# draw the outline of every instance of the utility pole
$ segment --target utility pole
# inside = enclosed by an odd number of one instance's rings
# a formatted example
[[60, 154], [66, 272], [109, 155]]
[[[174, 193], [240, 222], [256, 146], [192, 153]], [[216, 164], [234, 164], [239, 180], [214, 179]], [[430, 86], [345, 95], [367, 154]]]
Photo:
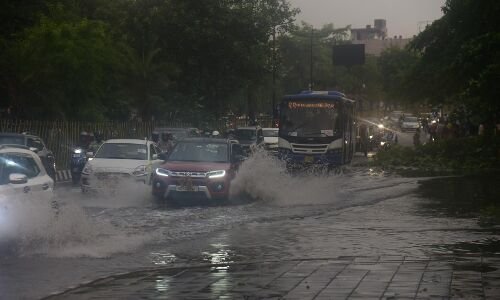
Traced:
[[311, 30], [310, 43], [310, 79], [309, 90], [312, 91], [313, 89], [313, 39], [314, 29], [312, 26]]
[[275, 118], [276, 98], [276, 27], [274, 25], [273, 29], [272, 44], [273, 51], [272, 54], [272, 108], [272, 112], [273, 118]]

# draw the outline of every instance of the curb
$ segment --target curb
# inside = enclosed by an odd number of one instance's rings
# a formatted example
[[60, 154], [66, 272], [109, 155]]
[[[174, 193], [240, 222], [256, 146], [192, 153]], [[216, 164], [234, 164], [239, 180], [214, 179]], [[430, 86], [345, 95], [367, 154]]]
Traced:
[[57, 171], [56, 172], [56, 183], [69, 182], [73, 179], [72, 178], [70, 170], [59, 170]]

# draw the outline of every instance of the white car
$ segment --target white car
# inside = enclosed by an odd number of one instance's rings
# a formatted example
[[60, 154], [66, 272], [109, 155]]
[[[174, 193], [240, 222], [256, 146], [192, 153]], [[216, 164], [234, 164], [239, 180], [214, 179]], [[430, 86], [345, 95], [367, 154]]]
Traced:
[[278, 147], [278, 135], [279, 129], [277, 128], [263, 128], [264, 144], [265, 149], [273, 151], [277, 151]]
[[100, 189], [102, 187], [113, 188], [123, 180], [131, 180], [137, 182], [142, 182], [146, 184], [150, 184], [152, 172], [164, 162], [160, 157], [162, 152], [154, 142], [137, 139], [112, 139], [104, 142], [93, 156], [86, 164], [82, 171], [81, 186], [83, 192], [90, 190]]
[[401, 124], [401, 131], [417, 130], [419, 127], [420, 129], [420, 124], [418, 118], [414, 116], [405, 116], [402, 121]]
[[54, 181], [47, 173], [38, 155], [34, 152], [21, 146], [8, 145], [0, 146], [0, 195], [5, 196], [13, 196], [25, 193], [41, 193], [48, 194], [53, 192], [54, 185]]

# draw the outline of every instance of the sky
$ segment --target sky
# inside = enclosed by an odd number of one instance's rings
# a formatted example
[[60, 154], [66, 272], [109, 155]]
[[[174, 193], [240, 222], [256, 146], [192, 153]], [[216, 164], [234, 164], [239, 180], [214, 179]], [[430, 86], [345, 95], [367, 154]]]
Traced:
[[352, 25], [352, 28], [363, 28], [367, 25], [373, 25], [374, 19], [387, 19], [388, 36], [401, 35], [404, 37], [411, 37], [419, 32], [419, 28], [426, 27], [423, 22], [432, 21], [438, 19], [443, 15], [441, 9], [446, 0], [288, 0], [293, 6], [301, 9], [301, 13], [296, 17], [297, 21], [304, 21], [316, 27], [320, 27], [325, 24], [329, 23], [333, 23], [336, 28]]

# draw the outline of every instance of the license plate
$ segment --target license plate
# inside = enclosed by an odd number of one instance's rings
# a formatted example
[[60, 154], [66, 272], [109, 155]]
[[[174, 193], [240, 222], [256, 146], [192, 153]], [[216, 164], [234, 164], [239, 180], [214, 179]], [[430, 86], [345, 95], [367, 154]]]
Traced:
[[72, 154], [72, 157], [74, 158], [78, 158], [82, 155], [80, 154]]
[[180, 192], [196, 192], [198, 191], [198, 187], [196, 186], [177, 186], [176, 190]]
[[305, 156], [304, 158], [304, 162], [309, 163], [313, 163], [314, 161], [314, 157], [312, 156]]

